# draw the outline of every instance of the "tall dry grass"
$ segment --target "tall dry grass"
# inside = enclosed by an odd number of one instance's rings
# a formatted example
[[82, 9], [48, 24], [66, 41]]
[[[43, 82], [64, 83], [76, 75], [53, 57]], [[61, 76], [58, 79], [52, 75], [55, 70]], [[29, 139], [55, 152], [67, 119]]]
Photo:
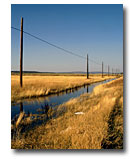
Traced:
[[103, 85], [97, 86], [91, 94], [84, 94], [77, 98], [72, 99], [66, 103], [59, 106], [57, 110], [57, 118], [49, 120], [46, 125], [37, 126], [37, 127], [20, 135], [20, 137], [12, 141], [12, 148], [17, 149], [99, 149], [106, 148], [119, 149], [123, 148], [123, 78], [121, 78]]
[[23, 76], [23, 86], [21, 89], [19, 82], [20, 84], [20, 79], [18, 75], [12, 75], [11, 78], [11, 101], [14, 102], [18, 102], [18, 100], [20, 100], [24, 98], [28, 98], [37, 97], [43, 96], [55, 93], [61, 92], [67, 89], [74, 88], [77, 86], [81, 86], [88, 83], [88, 84], [100, 81], [107, 79], [114, 78], [114, 76], [108, 76], [110, 77], [105, 76], [104, 78], [101, 78], [101, 76], [90, 76], [90, 79], [86, 79], [86, 77], [84, 76], [46, 76], [39, 76], [41, 75], [35, 76], [37, 75], [33, 76], [29, 75]]

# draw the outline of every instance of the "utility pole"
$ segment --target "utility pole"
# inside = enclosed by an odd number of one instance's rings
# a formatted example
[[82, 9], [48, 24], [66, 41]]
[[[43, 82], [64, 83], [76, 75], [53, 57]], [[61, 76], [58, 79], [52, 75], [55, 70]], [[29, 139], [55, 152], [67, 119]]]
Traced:
[[89, 73], [88, 68], [89, 70], [88, 65], [88, 53], [87, 55], [87, 80], [89, 77]]
[[109, 75], [109, 64], [108, 66], [108, 77]]
[[102, 63], [102, 79], [103, 77], [103, 61]]
[[23, 65], [23, 17], [21, 17], [21, 27], [20, 40], [20, 85], [22, 88], [22, 79]]
[[116, 70], [116, 76], [117, 74], [117, 68]]

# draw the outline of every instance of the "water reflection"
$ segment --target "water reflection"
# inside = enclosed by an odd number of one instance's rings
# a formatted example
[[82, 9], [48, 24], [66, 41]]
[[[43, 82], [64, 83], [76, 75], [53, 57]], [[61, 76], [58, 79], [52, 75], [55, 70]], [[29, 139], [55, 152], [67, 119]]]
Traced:
[[87, 84], [87, 93], [89, 93], [89, 86]]
[[23, 112], [23, 104], [24, 103], [20, 102], [20, 112]]

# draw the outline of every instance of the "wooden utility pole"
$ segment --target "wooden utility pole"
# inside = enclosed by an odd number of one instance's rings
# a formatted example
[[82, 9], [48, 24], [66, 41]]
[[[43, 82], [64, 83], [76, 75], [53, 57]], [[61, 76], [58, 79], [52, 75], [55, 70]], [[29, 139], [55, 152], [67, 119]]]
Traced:
[[21, 27], [20, 40], [20, 85], [22, 88], [22, 79], [23, 65], [23, 17], [21, 17]]
[[116, 76], [117, 74], [117, 68], [116, 70]]
[[103, 77], [103, 61], [102, 63], [102, 79]]
[[88, 68], [89, 70], [88, 65], [88, 53], [87, 55], [87, 80], [89, 77], [89, 73]]
[[112, 76], [113, 74], [113, 67], [112, 69]]
[[109, 64], [108, 66], [108, 77], [109, 75]]
[[113, 70], [113, 75], [115, 75], [115, 67]]

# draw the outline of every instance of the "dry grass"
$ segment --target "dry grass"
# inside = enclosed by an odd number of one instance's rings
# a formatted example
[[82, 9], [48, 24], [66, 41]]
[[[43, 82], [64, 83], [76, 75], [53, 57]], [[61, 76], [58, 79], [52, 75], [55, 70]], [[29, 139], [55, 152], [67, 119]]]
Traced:
[[[14, 140], [12, 140], [12, 148], [17, 149], [99, 149], [106, 148], [119, 149], [123, 148], [123, 78], [120, 78], [116, 80], [103, 85], [97, 86], [91, 94], [84, 94], [77, 98], [71, 100], [66, 103], [59, 106], [57, 112], [57, 118], [52, 119], [45, 124], [36, 127], [32, 130], [27, 131], [21, 134]], [[80, 114], [74, 114], [77, 112], [83, 112]]]
[[114, 78], [114, 76], [112, 76], [101, 78], [101, 76], [90, 76], [90, 79], [87, 80], [85, 76], [53, 76], [39, 76], [41, 75], [35, 76], [37, 75], [33, 76], [29, 75], [23, 76], [23, 86], [24, 87], [20, 88], [19, 79], [20, 79], [18, 75], [12, 75], [11, 78], [11, 101], [14, 102], [18, 102], [18, 100], [20, 100], [24, 98], [28, 98], [44, 96], [47, 95], [64, 91], [71, 88], [75, 88], [77, 86], [81, 86], [88, 83], [92, 83], [100, 81], [111, 78]]

